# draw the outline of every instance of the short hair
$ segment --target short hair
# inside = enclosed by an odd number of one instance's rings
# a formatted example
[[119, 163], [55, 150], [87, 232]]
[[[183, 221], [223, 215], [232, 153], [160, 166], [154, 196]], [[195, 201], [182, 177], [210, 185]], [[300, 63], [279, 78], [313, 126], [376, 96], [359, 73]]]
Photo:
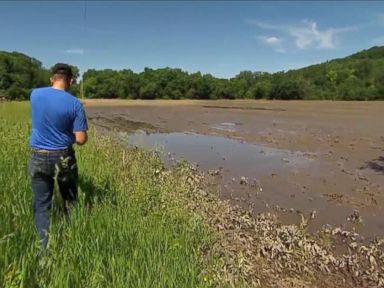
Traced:
[[67, 64], [62, 63], [58, 63], [54, 65], [52, 69], [52, 75], [59, 75], [64, 76], [68, 79], [72, 79], [73, 78], [73, 74], [71, 66]]

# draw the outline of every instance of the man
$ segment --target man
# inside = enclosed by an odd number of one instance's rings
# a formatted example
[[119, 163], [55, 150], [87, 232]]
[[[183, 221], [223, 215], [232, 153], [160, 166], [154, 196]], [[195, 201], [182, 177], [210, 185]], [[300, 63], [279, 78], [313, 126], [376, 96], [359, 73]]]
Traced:
[[81, 145], [86, 144], [88, 126], [85, 111], [79, 100], [67, 92], [73, 82], [73, 75], [70, 65], [59, 63], [52, 68], [52, 75], [50, 79], [52, 86], [33, 90], [30, 98], [32, 122], [32, 132], [30, 138], [30, 145], [32, 149], [32, 155], [28, 164], [28, 171], [31, 178], [33, 197], [33, 203], [34, 221], [44, 249], [47, 245], [50, 221], [49, 214], [51, 208], [55, 180], [56, 180], [64, 203], [64, 208], [67, 216], [69, 207], [77, 199], [77, 189], [78, 171], [76, 163], [75, 153], [72, 147], [74, 143]]

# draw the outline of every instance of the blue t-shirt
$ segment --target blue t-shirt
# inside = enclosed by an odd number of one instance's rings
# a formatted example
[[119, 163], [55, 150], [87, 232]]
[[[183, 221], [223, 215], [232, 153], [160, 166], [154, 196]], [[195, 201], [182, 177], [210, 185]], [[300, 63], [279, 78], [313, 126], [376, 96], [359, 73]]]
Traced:
[[32, 148], [51, 150], [65, 149], [72, 145], [75, 141], [74, 132], [85, 131], [88, 129], [86, 115], [83, 107], [80, 101], [75, 97], [65, 91], [49, 87], [33, 89], [30, 97], [32, 121], [32, 131], [29, 143]]

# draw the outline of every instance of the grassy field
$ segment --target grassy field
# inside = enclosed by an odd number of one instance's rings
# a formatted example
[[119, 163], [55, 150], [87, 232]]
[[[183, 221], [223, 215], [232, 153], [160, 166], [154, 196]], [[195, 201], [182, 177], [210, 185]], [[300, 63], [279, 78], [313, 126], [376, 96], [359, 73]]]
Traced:
[[[384, 287], [384, 240], [378, 238], [366, 244], [360, 241], [358, 235], [337, 227], [328, 226], [314, 234], [307, 233], [308, 219], [303, 214], [300, 225], [282, 225], [273, 214], [260, 214], [256, 217], [234, 205], [220, 200], [207, 189], [203, 174], [186, 164], [181, 164], [171, 170], [165, 169], [157, 153], [125, 147], [111, 137], [90, 131], [90, 143], [76, 150], [80, 171], [80, 184], [79, 203], [72, 212], [70, 223], [63, 220], [59, 197], [55, 197], [49, 246], [45, 254], [41, 255], [32, 217], [32, 194], [27, 173], [27, 163], [29, 155], [28, 141], [30, 129], [29, 102], [19, 103], [0, 103], [0, 287], [202, 287]], [[342, 247], [344, 252], [337, 251], [338, 246]]]
[[54, 205], [49, 248], [45, 256], [39, 258], [39, 244], [33, 223], [32, 208], [32, 194], [26, 168], [29, 155], [28, 140], [30, 129], [29, 110], [28, 103], [0, 103], [0, 200], [0, 287], [204, 287], [212, 284], [205, 268], [215, 260], [202, 256], [201, 252], [211, 241], [201, 218], [187, 211], [181, 197], [188, 187], [179, 171], [165, 171], [158, 157], [151, 153], [138, 150], [125, 150], [112, 140], [91, 134], [90, 143], [76, 150], [80, 171], [80, 189], [79, 204], [72, 213], [70, 223], [64, 222], [58, 205]]

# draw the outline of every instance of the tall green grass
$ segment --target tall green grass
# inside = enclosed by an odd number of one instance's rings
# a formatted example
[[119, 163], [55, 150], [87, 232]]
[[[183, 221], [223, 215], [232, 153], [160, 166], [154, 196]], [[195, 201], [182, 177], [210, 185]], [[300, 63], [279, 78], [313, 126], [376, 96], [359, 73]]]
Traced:
[[0, 103], [0, 287], [206, 287], [207, 276], [204, 271], [204, 262], [200, 252], [202, 247], [209, 244], [209, 237], [199, 217], [185, 210], [179, 198], [188, 189], [182, 178], [174, 173], [166, 173], [157, 155], [138, 150], [126, 150], [112, 140], [91, 133], [90, 141], [86, 146], [76, 149], [80, 172], [80, 183], [79, 202], [76, 208], [72, 210], [70, 223], [66, 223], [63, 219], [58, 205], [54, 205], [49, 247], [44, 256], [39, 256], [39, 245], [33, 222], [32, 207], [32, 194], [26, 168], [29, 155], [28, 140], [30, 129], [29, 103]]

